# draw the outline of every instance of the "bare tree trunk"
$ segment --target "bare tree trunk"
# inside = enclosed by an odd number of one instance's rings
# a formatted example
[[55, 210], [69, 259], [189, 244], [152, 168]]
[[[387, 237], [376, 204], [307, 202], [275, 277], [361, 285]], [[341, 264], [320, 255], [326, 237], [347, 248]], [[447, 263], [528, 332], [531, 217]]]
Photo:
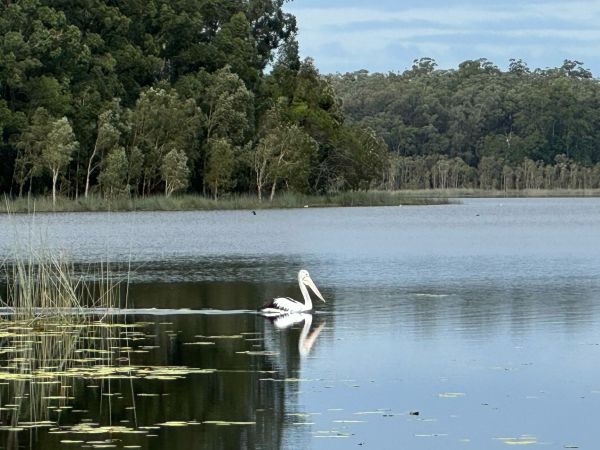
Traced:
[[256, 168], [255, 169], [256, 173], [257, 195], [259, 202], [262, 202], [263, 179], [264, 169], [264, 164], [262, 167]]
[[53, 205], [57, 204], [56, 203], [56, 186], [58, 175], [58, 171], [53, 169], [52, 184], [53, 182], [52, 187]]
[[90, 175], [91, 177], [93, 159], [94, 159], [97, 153], [97, 145], [95, 145], [94, 148], [92, 155], [90, 157], [88, 164], [87, 170], [86, 183], [84, 197], [86, 198], [88, 197], [90, 182]]
[[79, 175], [80, 165], [79, 150], [78, 148], [76, 159], [77, 157], [77, 162], [75, 176], [75, 199], [78, 199], [79, 195]]
[[271, 202], [273, 201], [276, 190], [277, 180], [275, 179], [272, 186], [271, 190], [270, 197], [269, 201]]
[[25, 181], [19, 183], [19, 198], [22, 197], [24, 185], [25, 183]]

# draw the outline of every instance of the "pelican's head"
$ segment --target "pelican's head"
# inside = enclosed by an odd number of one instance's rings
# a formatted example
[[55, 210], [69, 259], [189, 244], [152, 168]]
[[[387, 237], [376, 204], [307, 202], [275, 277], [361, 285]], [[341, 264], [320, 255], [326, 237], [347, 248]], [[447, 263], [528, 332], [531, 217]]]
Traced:
[[319, 299], [325, 302], [325, 300], [314, 283], [309, 274], [307, 270], [301, 270], [299, 273], [298, 277], [300, 282], [311, 289]]

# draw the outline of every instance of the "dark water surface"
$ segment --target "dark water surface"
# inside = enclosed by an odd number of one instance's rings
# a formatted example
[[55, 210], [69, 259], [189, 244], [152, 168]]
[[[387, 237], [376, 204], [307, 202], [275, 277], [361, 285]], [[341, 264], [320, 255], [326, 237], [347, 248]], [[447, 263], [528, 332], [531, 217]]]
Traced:
[[[139, 325], [127, 351], [127, 363], [139, 367], [171, 367], [214, 370], [175, 377], [73, 379], [63, 408], [50, 414], [52, 425], [19, 431], [0, 430], [0, 448], [101, 448], [194, 449], [277, 448], [336, 449], [359, 448], [384, 449], [501, 449], [512, 445], [596, 449], [600, 440], [597, 422], [600, 412], [600, 199], [473, 199], [461, 205], [390, 208], [323, 209], [242, 212], [116, 213], [38, 215], [33, 226], [31, 218], [0, 216], [0, 258], [9, 257], [16, 245], [15, 234], [26, 237], [28, 229], [42, 230], [45, 246], [63, 249], [73, 260], [92, 263], [107, 259], [132, 264], [128, 307], [209, 310], [161, 315], [135, 315], [119, 318], [118, 322]], [[266, 300], [279, 295], [299, 297], [295, 274], [306, 267], [328, 302], [316, 304], [317, 312], [284, 330], [250, 311]], [[10, 382], [0, 384], [0, 418], [5, 424], [20, 396]], [[77, 433], [70, 425], [126, 427], [125, 433]], [[2, 368], [13, 363], [0, 349]]]

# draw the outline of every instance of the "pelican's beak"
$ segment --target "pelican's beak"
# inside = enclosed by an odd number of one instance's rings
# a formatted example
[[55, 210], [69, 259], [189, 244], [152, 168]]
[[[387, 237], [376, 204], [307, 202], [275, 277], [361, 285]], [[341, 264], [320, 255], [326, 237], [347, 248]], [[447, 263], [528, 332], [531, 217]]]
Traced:
[[322, 295], [310, 277], [306, 277], [304, 280], [305, 285], [307, 285], [314, 292], [317, 297], [325, 303], [327, 303], [326, 302]]

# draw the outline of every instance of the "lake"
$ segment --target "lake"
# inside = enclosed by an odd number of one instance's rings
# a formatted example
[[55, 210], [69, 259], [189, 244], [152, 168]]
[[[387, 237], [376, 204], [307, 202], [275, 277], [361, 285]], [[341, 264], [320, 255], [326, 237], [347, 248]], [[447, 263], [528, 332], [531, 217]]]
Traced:
[[[8, 258], [21, 240], [59, 250], [81, 264], [111, 261], [116, 275], [130, 278], [126, 315], [115, 319], [119, 326], [105, 327], [73, 352], [93, 356], [90, 342], [108, 342], [102, 357], [121, 362], [126, 371], [71, 375], [64, 370], [57, 379], [45, 375], [16, 381], [0, 376], [0, 448], [27, 448], [262, 449], [432, 449], [500, 449], [515, 445], [593, 449], [600, 440], [596, 421], [600, 403], [600, 199], [465, 199], [462, 204], [415, 207], [304, 209], [256, 211], [194, 212], [40, 214], [33, 219], [25, 216], [0, 216], [0, 258]], [[308, 270], [328, 303], [316, 301], [314, 314], [292, 318], [287, 324], [268, 321], [253, 310], [275, 296], [300, 297], [296, 276], [302, 267]], [[0, 371], [9, 371], [23, 361], [14, 355], [23, 341], [19, 331], [0, 332], [6, 352], [0, 348]], [[40, 412], [32, 407], [33, 387], [60, 381], [60, 396], [41, 390]], [[47, 423], [26, 424], [33, 412], [37, 421], [47, 417]], [[22, 424], [15, 430], [8, 426], [16, 414]]]

